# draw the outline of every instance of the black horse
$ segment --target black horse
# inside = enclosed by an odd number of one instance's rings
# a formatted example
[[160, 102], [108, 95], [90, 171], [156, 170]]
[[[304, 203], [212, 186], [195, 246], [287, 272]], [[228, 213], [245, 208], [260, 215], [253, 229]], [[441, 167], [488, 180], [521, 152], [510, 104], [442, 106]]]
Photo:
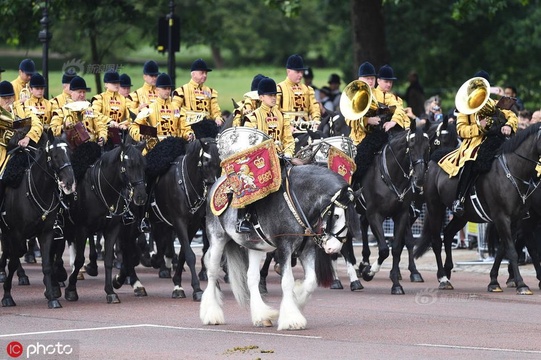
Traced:
[[[443, 230], [446, 258], [443, 265], [441, 253], [442, 243], [441, 235], [443, 221], [446, 211], [455, 198], [458, 177], [450, 178], [438, 165], [434, 160], [430, 162], [426, 179], [425, 190], [427, 205], [427, 214], [418, 246], [414, 253], [416, 257], [422, 256], [431, 246], [435, 254], [438, 268], [439, 289], [453, 289], [450, 279], [453, 266], [451, 246], [454, 235], [469, 221], [478, 223], [493, 222], [501, 239], [513, 272], [518, 294], [531, 294], [530, 290], [521, 277], [518, 266], [518, 255], [513, 244], [511, 224], [523, 217], [529, 208], [536, 175], [535, 171], [541, 151], [541, 125], [536, 123], [504, 143], [498, 152], [498, 156], [492, 163], [489, 171], [480, 175], [473, 187], [478, 201], [473, 202], [469, 195], [465, 203], [465, 214], [461, 217], [455, 216]], [[491, 282], [497, 283], [497, 274], [493, 274]]]
[[[379, 270], [383, 262], [389, 255], [389, 247], [384, 236], [383, 221], [390, 216], [394, 223], [394, 233], [392, 245], [393, 259], [393, 264], [390, 277], [393, 283], [391, 294], [404, 294], [400, 281], [399, 261], [403, 248], [406, 243], [407, 235], [411, 236], [410, 206], [416, 192], [422, 194], [424, 177], [429, 154], [428, 136], [422, 127], [417, 128], [414, 121], [408, 130], [396, 132], [391, 135], [389, 141], [375, 157], [372, 165], [368, 167], [365, 174], [358, 174], [359, 167], [353, 177], [353, 186], [361, 188], [357, 207], [364, 219], [363, 239], [367, 238], [366, 234], [367, 230], [366, 223], [368, 223], [378, 243], [379, 253], [377, 263], [371, 266], [367, 264], [370, 252], [367, 242], [363, 246], [363, 263], [361, 269], [363, 280], [370, 281]], [[409, 268], [413, 275], [417, 271], [412, 256], [410, 256]]]
[[141, 143], [137, 145], [127, 145], [123, 144], [105, 153], [87, 170], [82, 179], [78, 184], [76, 194], [70, 201], [69, 217], [71, 221], [65, 221], [65, 236], [68, 241], [74, 241], [76, 252], [73, 271], [69, 277], [69, 283], [65, 291], [65, 298], [70, 301], [78, 300], [76, 286], [78, 273], [84, 262], [84, 254], [86, 239], [95, 233], [101, 231], [105, 240], [105, 290], [108, 303], [119, 303], [120, 301], [113, 289], [112, 280], [113, 254], [113, 248], [119, 237], [127, 218], [131, 218], [130, 206], [132, 202], [138, 206], [143, 206], [147, 198], [144, 179], [145, 159], [142, 154], [145, 144]]
[[208, 185], [214, 183], [220, 172], [220, 160], [216, 141], [212, 138], [201, 138], [186, 144], [186, 153], [175, 160], [166, 172], [158, 178], [154, 192], [154, 200], [151, 212], [152, 231], [156, 242], [157, 250], [155, 256], [160, 263], [169, 246], [170, 251], [173, 246], [173, 233], [177, 236], [180, 243], [179, 261], [173, 276], [174, 288], [172, 298], [185, 298], [186, 296], [181, 284], [181, 280], [184, 263], [191, 269], [191, 283], [193, 290], [193, 301], [200, 301], [203, 292], [195, 269], [196, 257], [190, 245], [197, 231], [201, 228], [205, 214], [205, 204]]
[[[7, 183], [2, 209], [5, 213], [0, 221], [0, 226], [2, 230], [2, 246], [4, 254], [9, 261], [8, 268], [8, 274], [4, 283], [4, 295], [2, 299], [2, 306], [16, 306], [11, 294], [13, 274], [20, 266], [20, 258], [26, 251], [26, 239], [37, 235], [42, 253], [42, 268], [44, 276], [45, 292], [49, 308], [60, 308], [60, 288], [53, 267], [56, 243], [53, 228], [61, 203], [62, 193], [69, 194], [75, 190], [75, 177], [71, 166], [69, 148], [64, 138], [54, 137], [51, 131], [46, 131], [38, 142], [36, 151], [20, 148], [21, 153], [12, 155], [30, 163], [30, 169], [20, 172], [20, 178], [11, 185]], [[7, 168], [3, 178], [9, 177]]]
[[[277, 248], [281, 259], [282, 276], [281, 281], [283, 293], [278, 322], [278, 330], [288, 330], [305, 329], [306, 320], [301, 311], [318, 284], [329, 286], [333, 279], [330, 258], [323, 253], [323, 249], [328, 253], [335, 253], [339, 251], [351, 220], [358, 226], [353, 203], [353, 194], [343, 177], [323, 167], [312, 165], [292, 167], [279, 190], [250, 205], [252, 214], [258, 219], [254, 228], [260, 230], [259, 234], [253, 229], [249, 234], [236, 232], [237, 209], [227, 208], [220, 216], [215, 216], [207, 205], [206, 225], [211, 247], [204, 258], [208, 269], [208, 284], [202, 298], [200, 309], [200, 318], [204, 324], [224, 324], [224, 317], [222, 307], [221, 292], [217, 283], [222, 256], [225, 250], [231, 287], [238, 302], [242, 304], [250, 304], [253, 325], [258, 326], [272, 326], [272, 322], [278, 316], [278, 312], [265, 304], [259, 291], [259, 267], [265, 253]], [[304, 268], [305, 276], [302, 282], [295, 283], [291, 266], [291, 258], [295, 251]], [[216, 184], [208, 195], [212, 198]]]

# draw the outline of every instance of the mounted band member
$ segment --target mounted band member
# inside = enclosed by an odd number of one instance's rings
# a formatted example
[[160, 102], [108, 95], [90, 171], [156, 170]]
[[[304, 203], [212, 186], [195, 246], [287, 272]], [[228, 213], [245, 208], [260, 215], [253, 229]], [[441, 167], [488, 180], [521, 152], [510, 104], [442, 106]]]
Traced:
[[258, 87], [259, 83], [265, 76], [261, 74], [257, 74], [253, 79], [251, 85], [251, 91], [244, 94], [242, 101], [237, 104], [233, 114], [234, 117], [232, 125], [235, 126], [243, 126], [245, 117], [250, 114], [261, 105], [261, 101], [258, 94]]
[[[266, 134], [279, 144], [277, 150], [286, 158], [291, 159], [295, 146], [290, 124], [289, 119], [283, 117], [276, 104], [278, 91], [275, 81], [269, 78], [264, 78], [259, 82], [257, 92], [262, 105], [245, 118], [244, 126], [257, 129]], [[246, 212], [245, 208], [240, 208], [238, 212], [237, 232], [242, 233], [249, 233], [251, 230], [250, 222], [246, 218]]]
[[134, 114], [138, 114], [141, 110], [141, 109], [149, 107], [158, 97], [155, 86], [157, 78], [159, 74], [159, 68], [157, 63], [151, 59], [143, 65], [143, 78], [144, 82], [143, 86], [132, 93], [131, 92], [127, 98], [127, 109]]
[[[376, 74], [374, 66], [369, 61], [360, 65], [358, 72], [358, 79], [347, 85], [341, 96], [340, 109], [351, 129], [350, 137], [357, 148], [357, 153], [355, 161], [358, 165], [357, 172], [362, 177], [372, 162], [375, 155], [389, 139], [387, 133], [391, 130], [402, 130], [410, 126], [409, 118], [405, 114], [399, 98], [393, 94], [384, 92], [374, 87], [376, 83]], [[391, 73], [384, 76], [394, 78], [391, 68]]]
[[278, 90], [277, 103], [285, 118], [290, 122], [293, 127], [293, 134], [300, 133], [305, 133], [309, 130], [316, 131], [320, 123], [321, 119], [320, 107], [315, 96], [315, 92], [313, 88], [301, 83], [304, 72], [307, 68], [304, 65], [303, 58], [299, 55], [291, 55], [288, 59], [286, 64], [287, 78], [277, 85]]
[[52, 111], [62, 108], [71, 98], [70, 83], [73, 78], [78, 75], [75, 73], [64, 73], [62, 76], [62, 89], [63, 89], [62, 93], [58, 95], [51, 100], [52, 107]]
[[[0, 201], [2, 201], [4, 190], [4, 183], [1, 179], [8, 161], [7, 148], [9, 142], [15, 133], [15, 129], [19, 126], [14, 122], [21, 118], [26, 119], [30, 119], [29, 129], [25, 135], [19, 139], [17, 145], [24, 148], [28, 146], [32, 140], [34, 146], [38, 142], [42, 134], [43, 128], [41, 123], [37, 116], [28, 109], [24, 109], [20, 102], [15, 102], [15, 94], [13, 86], [9, 81], [2, 81], [0, 84], [0, 170]], [[27, 126], [28, 121], [23, 121], [22, 127]]]
[[30, 109], [39, 119], [43, 125], [43, 126], [46, 131], [49, 127], [52, 116], [52, 105], [50, 101], [44, 98], [44, 90], [47, 85], [43, 76], [39, 73], [35, 73], [32, 77], [29, 84], [30, 86], [31, 97], [24, 102], [24, 107]]
[[[454, 202], [451, 210], [458, 216], [463, 215], [465, 196], [479, 174], [474, 168], [474, 163], [480, 152], [481, 146], [487, 138], [488, 133], [496, 131], [493, 135], [509, 136], [516, 132], [518, 124], [517, 116], [512, 111], [500, 109], [494, 100], [490, 99], [489, 94], [490, 86], [488, 73], [481, 71], [464, 83], [457, 93], [455, 100], [455, 104], [459, 113], [457, 119], [457, 133], [463, 140], [459, 148], [444, 156], [439, 162], [440, 167], [451, 177], [456, 176], [462, 170], [457, 190], [457, 198]], [[496, 145], [501, 144], [501, 139]]]
[[140, 112], [136, 119], [129, 127], [130, 136], [136, 141], [142, 141], [141, 126], [151, 127], [156, 129], [156, 137], [147, 140], [147, 150], [152, 149], [159, 140], [169, 136], [181, 137], [187, 140], [194, 140], [194, 134], [192, 130], [186, 123], [186, 119], [180, 108], [173, 103], [171, 99], [172, 80], [168, 74], [162, 73], [157, 77], [156, 86], [158, 97], [155, 102], [151, 104], [147, 111]]
[[190, 125], [206, 118], [214, 120], [218, 126], [222, 126], [223, 120], [217, 98], [219, 93], [215, 90], [203, 84], [207, 81], [208, 72], [212, 71], [202, 59], [198, 59], [191, 64], [191, 80], [186, 84], [176, 89], [173, 93], [173, 102], [177, 108], [185, 110], [187, 124]]
[[62, 132], [66, 132], [67, 140], [71, 147], [75, 147], [87, 141], [97, 142], [99, 145], [103, 145], [107, 139], [107, 124], [109, 120], [106, 116], [94, 112], [90, 104], [86, 99], [86, 93], [91, 90], [86, 86], [84, 78], [77, 76], [70, 81], [71, 99], [61, 108], [54, 111], [50, 126], [55, 136], [60, 136]]
[[15, 98], [15, 102], [24, 103], [30, 96], [29, 82], [32, 76], [35, 72], [35, 63], [30, 59], [24, 59], [19, 63], [18, 77], [14, 80], [11, 83], [14, 89]]

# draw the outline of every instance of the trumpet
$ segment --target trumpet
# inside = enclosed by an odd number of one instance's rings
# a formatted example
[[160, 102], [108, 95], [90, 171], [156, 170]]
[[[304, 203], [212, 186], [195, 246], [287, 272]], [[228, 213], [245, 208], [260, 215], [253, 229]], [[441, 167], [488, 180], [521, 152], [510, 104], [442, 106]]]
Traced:
[[361, 80], [354, 80], [345, 87], [340, 100], [340, 109], [344, 117], [349, 120], [358, 120], [365, 116], [373, 116], [377, 115], [379, 105], [372, 93], [370, 86], [365, 82]]

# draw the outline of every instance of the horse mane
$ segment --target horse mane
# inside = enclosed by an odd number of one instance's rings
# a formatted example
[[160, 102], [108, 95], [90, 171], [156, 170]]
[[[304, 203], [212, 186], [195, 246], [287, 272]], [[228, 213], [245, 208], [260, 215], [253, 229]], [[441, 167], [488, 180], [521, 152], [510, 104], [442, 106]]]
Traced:
[[527, 128], [516, 133], [516, 135], [512, 137], [508, 140], [504, 142], [500, 149], [500, 153], [510, 153], [516, 150], [520, 145], [524, 141], [533, 134], [536, 134], [540, 131], [541, 123], [536, 123], [527, 127]]

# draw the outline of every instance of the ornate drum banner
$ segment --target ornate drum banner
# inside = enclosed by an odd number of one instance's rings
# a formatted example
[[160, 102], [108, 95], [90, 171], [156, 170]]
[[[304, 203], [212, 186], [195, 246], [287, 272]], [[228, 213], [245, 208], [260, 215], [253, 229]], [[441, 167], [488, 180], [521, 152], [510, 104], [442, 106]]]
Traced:
[[227, 182], [232, 192], [233, 196], [231, 206], [234, 208], [242, 208], [278, 190], [281, 185], [281, 170], [273, 139], [264, 141], [260, 144], [239, 152], [229, 157], [221, 162], [221, 166], [227, 177]]
[[344, 178], [350, 185], [351, 183], [352, 176], [356, 169], [356, 165], [352, 159], [342, 151], [335, 147], [331, 146], [328, 152], [328, 168], [344, 177]]

